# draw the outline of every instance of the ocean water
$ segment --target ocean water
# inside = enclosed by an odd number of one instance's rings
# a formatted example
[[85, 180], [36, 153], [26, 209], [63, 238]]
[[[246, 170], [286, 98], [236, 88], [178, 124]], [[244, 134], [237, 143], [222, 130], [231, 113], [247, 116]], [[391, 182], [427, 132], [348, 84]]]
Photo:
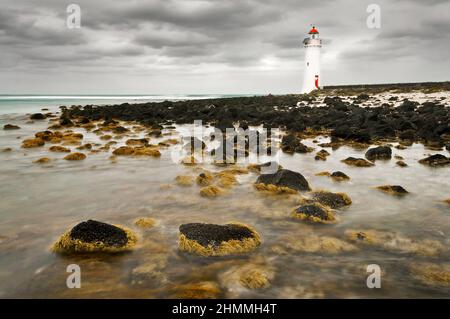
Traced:
[[[331, 225], [313, 224], [293, 219], [290, 212], [298, 206], [299, 196], [309, 197], [308, 192], [297, 195], [270, 195], [258, 192], [253, 186], [258, 175], [251, 172], [237, 176], [239, 184], [227, 190], [223, 195], [213, 199], [200, 197], [200, 186], [181, 187], [174, 182], [178, 175], [197, 176], [204, 168], [217, 173], [225, 168], [207, 163], [189, 167], [173, 160], [172, 148], [161, 148], [161, 158], [120, 157], [114, 161], [110, 160], [112, 150], [125, 144], [126, 139], [144, 137], [147, 132], [134, 123], [120, 123], [132, 131], [125, 136], [113, 136], [112, 140], [118, 142], [110, 150], [94, 153], [83, 151], [88, 157], [83, 161], [71, 162], [62, 159], [67, 154], [48, 152], [50, 144], [34, 149], [21, 149], [21, 141], [48, 127], [52, 120], [30, 121], [26, 113], [35, 113], [46, 107], [55, 114], [60, 105], [119, 103], [147, 100], [158, 101], [169, 99], [203, 98], [208, 96], [33, 97], [0, 96], [0, 126], [9, 123], [19, 125], [22, 129], [10, 131], [0, 130], [0, 298], [108, 298], [112, 297], [157, 298], [175, 297], [189, 285], [206, 283], [216, 286], [219, 292], [211, 292], [213, 297], [236, 298], [337, 298], [449, 297], [450, 290], [445, 274], [450, 274], [450, 207], [442, 201], [450, 197], [450, 167], [430, 168], [419, 164], [418, 160], [431, 153], [440, 153], [449, 156], [447, 151], [432, 151], [417, 143], [404, 150], [393, 149], [394, 154], [402, 156], [409, 167], [399, 168], [394, 161], [377, 161], [374, 167], [360, 168], [347, 166], [340, 161], [348, 156], [363, 157], [365, 150], [344, 146], [336, 150], [327, 149], [331, 154], [326, 161], [314, 161], [314, 153], [289, 155], [277, 152], [279, 163], [285, 168], [301, 172], [314, 190], [324, 190], [347, 193], [353, 204], [335, 212], [340, 222]], [[253, 226], [262, 236], [262, 245], [248, 255], [214, 258], [198, 257], [179, 252], [177, 242], [179, 225], [191, 222], [224, 223], [238, 221]], [[60, 235], [78, 223], [88, 218], [129, 227], [137, 233], [139, 239], [137, 248], [129, 253], [112, 256], [98, 255], [65, 256], [53, 254], [49, 249]], [[264, 273], [271, 285], [259, 289], [250, 289], [242, 286], [239, 276], [249, 268]], [[82, 269], [81, 289], [68, 289], [66, 267], [77, 263]], [[378, 264], [382, 271], [381, 289], [369, 289], [366, 284], [369, 264]], [[167, 138], [181, 139], [192, 127], [185, 125], [163, 130], [164, 136], [150, 139], [153, 145]], [[376, 232], [374, 243], [369, 245], [352, 242], [347, 233], [354, 230]], [[398, 198], [381, 192], [374, 187], [387, 184], [401, 185], [411, 193]], [[84, 135], [83, 142], [103, 145], [107, 142], [91, 131], [80, 128], [72, 129]], [[346, 182], [337, 182], [316, 173], [341, 170], [352, 178]], [[157, 224], [149, 230], [140, 230], [132, 224], [138, 217], [152, 217]], [[324, 136], [316, 139], [308, 139], [303, 142], [319, 151], [318, 143], [330, 141]], [[49, 157], [52, 162], [42, 165], [32, 163], [43, 156]]]

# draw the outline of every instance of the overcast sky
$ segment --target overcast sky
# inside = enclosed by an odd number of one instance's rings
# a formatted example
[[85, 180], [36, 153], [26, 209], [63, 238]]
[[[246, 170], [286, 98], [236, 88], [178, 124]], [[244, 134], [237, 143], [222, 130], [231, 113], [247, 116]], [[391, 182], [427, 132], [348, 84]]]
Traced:
[[[86, 1], [42, 0], [0, 0], [0, 93], [63, 94], [122, 94], [247, 93], [298, 93], [302, 85], [304, 49], [301, 43], [312, 23], [316, 25], [324, 42], [322, 50], [322, 85], [369, 83], [435, 81], [450, 80], [450, 0], [394, 0], [388, 1], [368, 0], [194, 0], [90, 0]], [[66, 28], [66, 8], [71, 2], [81, 6], [81, 29]], [[367, 6], [372, 3], [380, 4], [381, 12], [381, 29], [370, 29], [366, 26]]]

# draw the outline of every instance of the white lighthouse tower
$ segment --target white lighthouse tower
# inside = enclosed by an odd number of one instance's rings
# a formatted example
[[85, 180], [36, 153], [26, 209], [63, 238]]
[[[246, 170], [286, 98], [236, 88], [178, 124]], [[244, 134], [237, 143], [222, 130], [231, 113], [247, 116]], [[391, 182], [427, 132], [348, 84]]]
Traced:
[[309, 36], [303, 40], [304, 47], [306, 48], [305, 59], [305, 66], [304, 79], [303, 84], [302, 93], [309, 93], [314, 90], [319, 88], [321, 82], [320, 73], [320, 49], [322, 46], [322, 42], [319, 37], [319, 33], [317, 29], [313, 26], [309, 32]]

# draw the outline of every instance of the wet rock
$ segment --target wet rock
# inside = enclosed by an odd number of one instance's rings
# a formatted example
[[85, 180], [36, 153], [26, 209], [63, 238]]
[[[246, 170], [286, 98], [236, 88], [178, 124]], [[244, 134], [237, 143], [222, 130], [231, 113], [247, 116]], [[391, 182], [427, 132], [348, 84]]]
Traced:
[[445, 145], [446, 150], [450, 152], [450, 142], [447, 142]]
[[330, 153], [327, 151], [323, 149], [318, 152], [317, 152], [315, 156], [315, 160], [321, 160], [325, 161], [328, 155], [329, 157]]
[[5, 124], [3, 128], [5, 130], [16, 130], [20, 129], [20, 127], [16, 125], [9, 124]]
[[400, 160], [396, 162], [396, 166], [397, 165], [401, 167], [407, 167], [408, 166], [404, 161]]
[[141, 217], [134, 221], [134, 224], [138, 227], [143, 229], [147, 229], [152, 228], [155, 224], [156, 223], [154, 219], [147, 217]]
[[12, 150], [12, 148], [8, 147], [7, 148], [3, 148], [1, 151], [1, 152], [6, 153], [13, 151]]
[[41, 120], [46, 119], [46, 116], [44, 114], [40, 113], [35, 113], [31, 115], [30, 118], [32, 120]]
[[340, 171], [334, 171], [330, 176], [333, 180], [340, 181], [348, 180], [351, 178], [348, 176], [344, 173]]
[[419, 160], [419, 163], [422, 164], [434, 167], [450, 165], [450, 158], [447, 158], [446, 156], [439, 154], [435, 154], [426, 158]]
[[421, 264], [415, 264], [410, 267], [411, 272], [414, 277], [418, 279], [425, 284], [429, 286], [438, 287], [450, 287], [450, 263], [443, 264], [419, 263]]
[[391, 159], [392, 155], [392, 151], [390, 147], [386, 146], [377, 146], [379, 147], [372, 148], [368, 150], [365, 154], [365, 156], [368, 160], [373, 161], [379, 159]]
[[233, 254], [245, 253], [253, 250], [261, 244], [260, 235], [252, 228], [246, 225], [237, 223], [231, 223], [223, 225], [195, 223], [189, 224], [184, 224], [180, 226], [179, 249], [183, 251], [204, 256], [221, 256]]
[[87, 156], [85, 154], [76, 152], [74, 153], [72, 153], [65, 156], [64, 159], [70, 161], [77, 161], [86, 159]]
[[214, 176], [211, 173], [207, 172], [203, 172], [199, 174], [196, 179], [197, 184], [201, 186], [208, 186], [212, 184], [214, 180]]
[[55, 139], [61, 139], [63, 135], [61, 132], [54, 132], [47, 130], [45, 131], [37, 132], [35, 135], [36, 138], [39, 138], [45, 141], [51, 141]]
[[217, 283], [210, 281], [203, 281], [199, 282], [191, 283], [181, 285], [176, 287], [172, 289], [172, 293], [171, 298], [182, 299], [215, 299], [220, 297], [221, 293], [220, 288]]
[[404, 158], [403, 157], [399, 155], [395, 155], [394, 158], [398, 160], [404, 160]]
[[264, 263], [251, 263], [232, 267], [219, 275], [220, 282], [222, 286], [226, 287], [231, 295], [230, 298], [236, 297], [233, 293], [243, 288], [252, 289], [250, 290], [262, 289], [270, 287], [275, 275], [274, 268]]
[[135, 147], [132, 155], [135, 156], [143, 156], [160, 157], [161, 155], [160, 151], [159, 150], [152, 147]]
[[336, 193], [325, 191], [316, 191], [311, 194], [312, 199], [314, 202], [318, 202], [323, 205], [325, 205], [333, 209], [337, 209], [346, 206], [351, 205], [352, 202], [350, 198], [347, 194], [343, 193]]
[[312, 204], [302, 205], [295, 209], [292, 214], [293, 217], [298, 219], [305, 220], [322, 223], [334, 222], [336, 219], [332, 211], [324, 206], [316, 203]]
[[449, 206], [450, 204], [450, 198], [449, 198], [445, 200], [444, 199], [444, 203], [448, 204]]
[[247, 168], [250, 172], [251, 171], [259, 173], [265, 173], [264, 170], [269, 170], [275, 172], [283, 168], [279, 163], [275, 161], [270, 161], [272, 162], [268, 162], [261, 164], [251, 164], [247, 166]]
[[86, 144], [85, 144], [76, 148], [78, 150], [91, 150], [92, 148], [92, 144], [88, 143]]
[[290, 135], [285, 135], [282, 139], [281, 146], [281, 150], [282, 148], [283, 152], [292, 154], [295, 153], [307, 153], [313, 151], [313, 149], [303, 144], [299, 138], [292, 134], [288, 134]]
[[341, 161], [344, 163], [351, 166], [362, 167], [370, 167], [375, 165], [373, 163], [366, 160], [367, 159], [359, 158], [349, 157]]
[[121, 156], [132, 155], [134, 152], [134, 148], [132, 147], [127, 146], [123, 146], [114, 150], [113, 153], [114, 155]]
[[99, 137], [101, 138], [99, 139], [104, 140], [109, 140], [113, 137], [110, 135], [103, 135]]
[[60, 239], [54, 244], [52, 250], [59, 253], [76, 253], [99, 252], [119, 252], [128, 250], [135, 246], [137, 238], [131, 231], [125, 228], [108, 224], [102, 222], [91, 220], [79, 223], [69, 231], [62, 235]]
[[65, 152], [70, 153], [71, 151], [70, 149], [62, 146], [51, 146], [49, 149], [49, 151], [54, 152]]
[[200, 194], [202, 197], [206, 197], [210, 198], [217, 197], [223, 194], [224, 194], [224, 190], [217, 186], [213, 185], [208, 185], [210, 186], [206, 186], [200, 189]]
[[184, 186], [192, 186], [194, 184], [194, 180], [192, 176], [190, 176], [180, 175], [176, 177], [175, 180], [177, 184], [177, 185]]
[[34, 148], [44, 146], [45, 142], [45, 141], [40, 138], [33, 138], [31, 139], [27, 139], [22, 142], [22, 148]]
[[277, 172], [272, 174], [263, 174], [258, 177], [256, 184], [273, 185], [280, 188], [288, 188], [295, 191], [307, 191], [311, 189], [306, 179], [300, 173], [285, 169], [282, 169]]
[[149, 140], [145, 138], [140, 138], [142, 139], [129, 139], [126, 141], [126, 145], [131, 146], [148, 146], [149, 142]]
[[40, 164], [45, 164], [50, 162], [51, 160], [51, 159], [47, 157], [43, 157], [38, 159], [34, 161], [33, 162], [33, 163]]
[[437, 256], [444, 250], [444, 246], [438, 241], [426, 239], [422, 240], [410, 239], [400, 234], [389, 232], [374, 230], [348, 230], [344, 233], [348, 239], [356, 244], [360, 244], [380, 247], [390, 251], [405, 253], [411, 253], [426, 256]]
[[115, 134], [123, 134], [129, 132], [129, 129], [126, 128], [122, 126], [117, 126], [112, 129], [112, 132]]
[[409, 192], [401, 186], [399, 185], [382, 185], [384, 186], [379, 186], [376, 188], [386, 193], [399, 196], [408, 194]]
[[160, 254], [155, 255], [157, 256], [153, 255], [153, 258], [145, 262], [134, 268], [131, 272], [131, 284], [134, 285], [144, 287], [158, 287], [168, 282], [167, 276], [163, 272], [167, 264], [167, 258]]

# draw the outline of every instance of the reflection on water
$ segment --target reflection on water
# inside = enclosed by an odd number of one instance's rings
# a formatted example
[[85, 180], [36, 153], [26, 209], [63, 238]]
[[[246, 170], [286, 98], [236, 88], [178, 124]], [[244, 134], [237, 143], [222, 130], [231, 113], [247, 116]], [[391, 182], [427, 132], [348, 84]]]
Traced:
[[[254, 173], [238, 175], [239, 184], [222, 196], [212, 199], [200, 197], [198, 186], [180, 187], [175, 184], [176, 175], [198, 175], [198, 168], [172, 162], [169, 149], [163, 149], [161, 158], [120, 158], [116, 161], [110, 161], [111, 152], [87, 153], [88, 158], [80, 162], [63, 161], [64, 153], [48, 153], [48, 146], [36, 149], [20, 149], [20, 141], [49, 126], [46, 120], [28, 124], [25, 116], [4, 116], [0, 120], [0, 124], [12, 123], [21, 126], [21, 131], [0, 131], [0, 150], [10, 146], [13, 151], [0, 153], [0, 175], [0, 297], [52, 297], [90, 297], [99, 298], [116, 297], [147, 298], [188, 296], [201, 285], [202, 297], [273, 297], [278, 298], [377, 297], [448, 297], [450, 286], [433, 284], [411, 271], [424, 263], [445, 266], [450, 262], [448, 249], [450, 229], [450, 207], [442, 202], [449, 197], [450, 171], [448, 167], [432, 169], [416, 162], [430, 152], [417, 143], [405, 150], [392, 149], [410, 166], [402, 168], [395, 165], [395, 160], [377, 161], [375, 167], [363, 168], [349, 167], [339, 161], [349, 156], [364, 157], [364, 151], [344, 146], [332, 152], [326, 162], [314, 160], [314, 153], [289, 155], [280, 153], [280, 164], [285, 168], [301, 172], [313, 188], [348, 193], [354, 204], [337, 212], [340, 222], [333, 225], [315, 225], [292, 219], [289, 215], [299, 202], [300, 195], [269, 195], [257, 192], [252, 185], [258, 176]], [[253, 254], [237, 257], [201, 258], [180, 253], [177, 249], [178, 226], [190, 222], [224, 223], [236, 220], [252, 226], [262, 235], [263, 243]], [[60, 256], [49, 253], [49, 247], [62, 233], [79, 222], [89, 218], [133, 228], [139, 234], [139, 245], [134, 252], [112, 256], [104, 255]], [[345, 234], [347, 230], [377, 230], [393, 234], [388, 243], [377, 245], [360, 245], [351, 241]], [[249, 269], [255, 270], [270, 283], [259, 289], [250, 289], [239, 282], [239, 274]], [[74, 263], [80, 265], [82, 272], [82, 289], [66, 288], [66, 266]], [[378, 264], [382, 269], [382, 289], [367, 289], [367, 264]], [[403, 198], [386, 195], [373, 187], [386, 184], [401, 185], [411, 193]], [[442, 247], [437, 255], [424, 255], [412, 248], [430, 239]], [[352, 178], [346, 182], [335, 182], [327, 177], [315, 175], [319, 172], [341, 170]], [[157, 221], [156, 226], [148, 230], [139, 230], [132, 224], [137, 217], [151, 217]], [[83, 143], [106, 143], [97, 136], [82, 129], [73, 129], [84, 134]], [[173, 135], [150, 139], [152, 143], [177, 136], [186, 128], [162, 131]], [[50, 164], [38, 165], [31, 162], [43, 156], [52, 158]], [[201, 167], [214, 171], [224, 169], [209, 164]], [[304, 144], [320, 149], [311, 139]], [[120, 146], [130, 137], [117, 140]], [[134, 133], [129, 136], [141, 137], [145, 133]], [[329, 141], [324, 136], [319, 142]]]

